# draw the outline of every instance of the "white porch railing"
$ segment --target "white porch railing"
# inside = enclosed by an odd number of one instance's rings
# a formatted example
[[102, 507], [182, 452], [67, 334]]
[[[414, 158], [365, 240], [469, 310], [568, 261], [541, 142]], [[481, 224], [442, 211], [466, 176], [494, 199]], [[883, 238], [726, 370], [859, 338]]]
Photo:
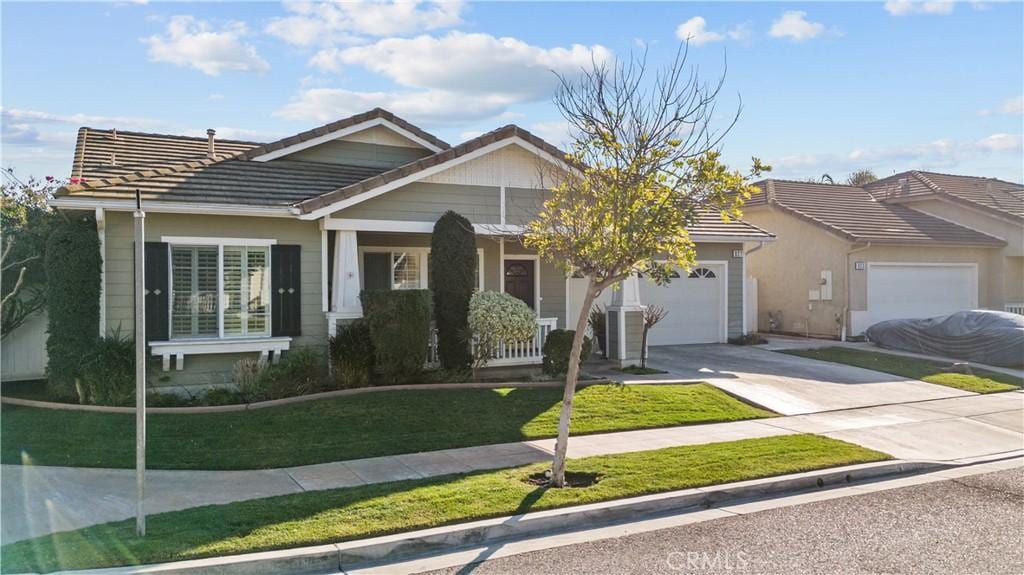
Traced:
[[1020, 315], [1024, 315], [1024, 303], [1008, 303], [1004, 305], [1004, 311], [1010, 313], [1014, 313]]
[[[542, 362], [543, 354], [542, 350], [548, 334], [557, 328], [557, 318], [538, 318], [538, 330], [535, 337], [527, 341], [500, 345], [494, 357], [486, 363], [488, 367], [538, 364]], [[432, 329], [428, 348], [427, 367], [436, 367], [439, 363], [437, 352], [437, 329]]]

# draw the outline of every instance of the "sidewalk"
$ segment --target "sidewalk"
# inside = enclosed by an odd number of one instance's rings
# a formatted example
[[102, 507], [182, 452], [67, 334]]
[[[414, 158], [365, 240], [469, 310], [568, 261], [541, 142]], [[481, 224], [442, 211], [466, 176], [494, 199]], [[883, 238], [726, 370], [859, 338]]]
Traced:
[[[633, 431], [573, 437], [569, 445], [570, 458], [799, 433], [817, 433], [883, 451], [898, 459], [950, 461], [1024, 450], [1024, 391], [850, 409], [759, 420]], [[148, 471], [146, 510], [148, 514], [285, 494], [514, 466], [549, 460], [554, 447], [554, 439], [541, 440], [373, 458], [281, 469], [244, 471]], [[2, 465], [2, 497], [4, 508], [0, 538], [4, 544], [39, 535], [134, 517], [134, 470]]]

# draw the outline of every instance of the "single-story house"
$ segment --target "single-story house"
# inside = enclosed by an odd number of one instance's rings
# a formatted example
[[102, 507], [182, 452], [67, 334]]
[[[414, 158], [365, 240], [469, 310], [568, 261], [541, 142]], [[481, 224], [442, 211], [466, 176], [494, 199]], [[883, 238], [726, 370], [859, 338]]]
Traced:
[[1024, 186], [991, 179], [907, 171], [861, 187], [768, 179], [757, 184], [761, 191], [749, 200], [744, 210], [745, 220], [778, 233], [778, 240], [748, 255], [748, 271], [756, 280], [759, 329], [833, 337], [861, 335], [871, 324], [888, 319], [929, 317], [966, 309], [1019, 310], [1024, 298]]
[[[480, 288], [511, 293], [536, 310], [540, 327], [537, 343], [550, 331], [575, 321], [574, 302], [581, 301], [580, 284], [515, 240], [548, 193], [537, 183], [538, 163], [562, 167], [565, 155], [554, 146], [512, 124], [453, 146], [385, 110], [375, 109], [267, 144], [217, 140], [212, 130], [207, 139], [85, 128], [79, 130], [72, 175], [77, 181], [60, 190], [52, 205], [60, 209], [95, 212], [103, 254], [100, 332], [133, 326], [133, 197], [140, 190], [146, 218], [146, 328], [151, 354], [160, 360], [164, 384], [203, 385], [225, 382], [236, 359], [259, 354], [273, 360], [295, 346], [324, 346], [339, 322], [362, 316], [359, 294], [362, 289], [412, 289], [429, 287], [430, 235], [435, 221], [449, 208], [473, 222], [477, 236]], [[698, 267], [664, 289], [644, 284], [641, 295], [675, 312], [660, 326], [655, 343], [721, 342], [745, 332], [744, 248], [774, 239], [770, 233], [742, 221], [722, 222], [718, 214], [708, 210], [691, 233], [697, 244]], [[539, 344], [510, 348], [495, 364], [538, 363]]]

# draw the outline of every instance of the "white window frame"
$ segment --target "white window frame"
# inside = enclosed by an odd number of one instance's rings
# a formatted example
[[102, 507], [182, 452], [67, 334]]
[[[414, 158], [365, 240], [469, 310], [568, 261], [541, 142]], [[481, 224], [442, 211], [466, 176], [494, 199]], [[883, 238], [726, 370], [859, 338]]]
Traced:
[[[160, 240], [168, 245], [168, 269], [167, 273], [169, 294], [168, 301], [168, 342], [180, 343], [219, 340], [234, 341], [272, 339], [272, 304], [270, 275], [272, 268], [272, 251], [269, 247], [277, 244], [277, 239], [239, 238], [220, 238], [181, 236], [162, 236]], [[217, 336], [183, 337], [175, 336], [173, 327], [174, 315], [174, 297], [173, 290], [174, 274], [172, 253], [175, 246], [182, 247], [217, 247]], [[225, 295], [224, 290], [224, 246], [235, 247], [266, 247], [266, 268], [268, 276], [264, 286], [264, 294], [267, 308], [266, 317], [266, 329], [264, 333], [253, 334], [225, 335], [224, 328]], [[247, 314], [243, 312], [242, 317], [244, 323]]]
[[[358, 250], [359, 254], [358, 262], [360, 279], [360, 290], [365, 289], [364, 254], [369, 253], [387, 253], [392, 254], [398, 252], [416, 254], [420, 268], [420, 289], [428, 289], [429, 283], [429, 266], [431, 249], [427, 247], [397, 247], [375, 246], [360, 246]], [[477, 273], [477, 290], [483, 291], [485, 276], [485, 256], [483, 248], [476, 248], [478, 268]], [[391, 286], [394, 286], [393, 267], [392, 268]]]

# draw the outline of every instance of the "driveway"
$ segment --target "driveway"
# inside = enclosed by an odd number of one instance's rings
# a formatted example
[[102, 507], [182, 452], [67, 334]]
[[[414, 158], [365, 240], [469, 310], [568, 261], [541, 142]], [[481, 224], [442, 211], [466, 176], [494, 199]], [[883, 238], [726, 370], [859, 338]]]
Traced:
[[649, 366], [670, 372], [672, 378], [704, 380], [727, 392], [785, 415], [792, 415], [974, 395], [973, 393], [856, 367], [804, 358], [760, 349], [750, 346], [710, 344], [702, 345], [655, 346], [649, 349]]

